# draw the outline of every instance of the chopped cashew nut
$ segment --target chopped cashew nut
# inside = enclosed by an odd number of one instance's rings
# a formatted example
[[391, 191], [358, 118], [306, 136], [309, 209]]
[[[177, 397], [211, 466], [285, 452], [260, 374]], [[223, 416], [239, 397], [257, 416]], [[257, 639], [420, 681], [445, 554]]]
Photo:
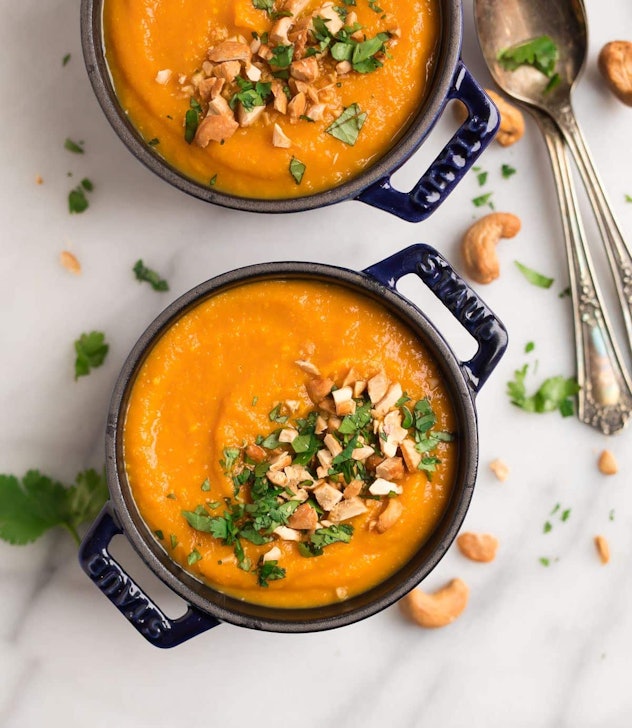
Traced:
[[433, 593], [427, 593], [417, 588], [407, 594], [400, 602], [401, 609], [418, 625], [425, 628], [437, 628], [445, 626], [453, 622], [464, 610], [467, 605], [469, 593], [469, 589], [463, 580], [457, 578], [452, 580], [441, 589]]
[[317, 377], [310, 380], [305, 384], [308, 396], [314, 404], [319, 404], [331, 391], [334, 385], [334, 381], [328, 378]]
[[404, 467], [402, 458], [398, 457], [390, 457], [392, 458], [387, 458], [377, 466], [376, 471], [377, 478], [383, 478], [386, 480], [398, 480], [404, 477]]
[[466, 532], [459, 535], [457, 539], [458, 548], [465, 557], [471, 560], [479, 562], [491, 562], [495, 558], [499, 543], [497, 538], [490, 534], [482, 534]]
[[319, 505], [326, 511], [330, 511], [338, 502], [342, 500], [343, 495], [337, 488], [327, 483], [326, 483], [314, 489], [314, 494]]
[[601, 473], [605, 475], [615, 475], [618, 471], [618, 465], [613, 453], [608, 450], [603, 450], [599, 457], [598, 464], [598, 468]]
[[289, 453], [283, 452], [275, 456], [270, 462], [270, 471], [283, 470], [287, 466], [291, 465], [292, 459]]
[[340, 502], [334, 506], [329, 515], [329, 520], [335, 523], [349, 519], [364, 513], [368, 510], [361, 498], [357, 497], [351, 497]]
[[278, 438], [280, 443], [291, 443], [297, 438], [299, 434], [297, 430], [292, 428], [283, 428], [279, 434]]
[[299, 359], [294, 362], [301, 370], [310, 375], [316, 377], [320, 377], [320, 372], [318, 368], [311, 361]]
[[226, 40], [209, 50], [207, 54], [208, 60], [218, 63], [229, 61], [250, 61], [252, 54], [249, 46], [244, 43], [236, 41]]
[[397, 499], [391, 498], [383, 512], [380, 515], [377, 520], [376, 529], [379, 533], [383, 533], [392, 527], [400, 517], [403, 512], [403, 504]]
[[285, 134], [279, 125], [275, 123], [273, 128], [272, 143], [274, 147], [279, 148], [290, 148], [292, 145], [291, 139]]
[[392, 492], [400, 495], [403, 491], [402, 487], [396, 484], [381, 478], [377, 478], [371, 485], [369, 488], [369, 492], [373, 495], [387, 495]]
[[509, 468], [501, 459], [496, 459], [489, 463], [489, 467], [499, 481], [503, 482], [506, 481], [509, 475]]
[[288, 527], [299, 530], [312, 530], [316, 529], [318, 522], [318, 516], [315, 509], [311, 505], [304, 503], [298, 507], [290, 517], [288, 521]]
[[263, 562], [272, 561], [272, 560], [277, 561], [281, 558], [282, 554], [281, 549], [277, 546], [273, 546], [269, 551], [264, 554], [262, 558]]
[[610, 560], [610, 550], [608, 542], [604, 536], [598, 535], [594, 537], [594, 543], [599, 557], [602, 564], [603, 565], [607, 564]]
[[161, 85], [166, 85], [171, 78], [173, 74], [170, 69], [162, 69], [156, 74], [155, 81]]
[[598, 62], [601, 73], [613, 93], [626, 105], [632, 106], [632, 41], [613, 41], [606, 44], [602, 49], [599, 55]]
[[375, 453], [374, 449], [369, 446], [365, 446], [354, 449], [352, 452], [352, 459], [357, 461], [361, 461], [365, 460], [369, 457]]
[[329, 433], [324, 437], [323, 442], [333, 457], [335, 457], [342, 452], [342, 447], [333, 434]]
[[500, 267], [495, 248], [501, 238], [512, 238], [520, 231], [521, 223], [518, 217], [510, 213], [495, 212], [485, 216], [474, 223], [467, 231], [462, 242], [462, 253], [467, 275], [478, 283], [486, 284], [499, 277]]
[[368, 380], [368, 393], [372, 404], [376, 404], [378, 402], [385, 396], [389, 386], [389, 380], [383, 372], [380, 372]]
[[400, 443], [400, 447], [404, 461], [409, 472], [416, 472], [422, 456], [416, 449], [415, 443], [412, 439], [408, 438]]
[[301, 537], [299, 531], [285, 526], [279, 526], [274, 529], [273, 533], [283, 540], [288, 541], [295, 541], [297, 542], [301, 540]]
[[389, 386], [387, 391], [383, 398], [376, 404], [374, 409], [376, 416], [383, 416], [392, 409], [397, 401], [401, 398], [403, 393], [401, 385], [398, 383], [394, 383]]

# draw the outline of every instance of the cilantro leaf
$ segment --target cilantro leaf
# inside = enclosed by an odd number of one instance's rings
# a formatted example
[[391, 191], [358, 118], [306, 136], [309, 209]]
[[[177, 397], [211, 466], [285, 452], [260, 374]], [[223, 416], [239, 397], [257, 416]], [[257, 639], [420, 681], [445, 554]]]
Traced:
[[200, 122], [201, 108], [199, 102], [192, 97], [190, 101], [190, 108], [186, 111], [185, 118], [185, 131], [184, 136], [185, 140], [189, 145], [193, 142]]
[[270, 561], [263, 562], [259, 564], [257, 570], [258, 584], [263, 587], [267, 587], [269, 586], [268, 582], [274, 580], [284, 579], [286, 575], [286, 570], [278, 566], [278, 562], [274, 560], [268, 560]]
[[103, 364], [109, 350], [109, 346], [105, 341], [105, 335], [101, 332], [93, 331], [88, 334], [84, 333], [74, 343], [76, 355], [75, 366], [75, 381], [82, 376], [86, 376], [90, 373], [91, 369], [99, 367]]
[[289, 166], [289, 170], [296, 183], [300, 184], [303, 178], [304, 174], [306, 170], [306, 165], [295, 157], [292, 157]]
[[503, 178], [507, 179], [516, 174], [517, 170], [513, 167], [507, 164], [503, 164], [501, 168], [501, 173]]
[[269, 13], [273, 10], [274, 6], [274, 0], [252, 0], [252, 4], [255, 9], [263, 10]]
[[69, 151], [73, 153], [80, 154], [84, 154], [85, 151], [81, 145], [68, 138], [67, 137], [64, 143], [64, 148]]
[[359, 105], [353, 102], [349, 107], [345, 108], [341, 114], [330, 126], [325, 129], [327, 133], [352, 147], [356, 142], [361, 129], [365, 122], [367, 117], [367, 112], [361, 112]]
[[493, 203], [491, 200], [493, 193], [489, 192], [472, 199], [472, 203], [473, 203], [475, 207], [481, 207], [487, 205], [493, 210]]
[[557, 46], [549, 36], [543, 35], [502, 50], [498, 55], [497, 59], [505, 70], [514, 71], [521, 66], [529, 65], [535, 68], [549, 78], [553, 77], [559, 54]]
[[13, 475], [0, 475], [0, 538], [13, 544], [20, 545], [34, 541], [51, 528], [61, 526], [67, 529], [78, 544], [80, 540], [77, 530], [82, 523], [93, 520], [101, 509], [108, 498], [108, 491], [104, 476], [93, 470], [87, 470], [78, 474], [74, 485], [69, 487], [42, 474], [37, 470], [29, 470], [21, 481]]
[[571, 416], [574, 410], [573, 398], [580, 389], [576, 379], [559, 376], [549, 378], [544, 381], [533, 395], [528, 396], [526, 392], [525, 380], [528, 368], [527, 364], [514, 372], [514, 380], [507, 383], [507, 393], [512, 403], [527, 412], [544, 413], [559, 410], [563, 416]]
[[164, 279], [162, 279], [158, 273], [144, 265], [142, 259], [140, 259], [134, 264], [133, 271], [137, 280], [140, 282], [148, 282], [155, 291], [168, 291], [169, 287], [168, 282]]
[[79, 214], [84, 212], [89, 207], [89, 203], [85, 195], [84, 189], [80, 185], [70, 191], [68, 197], [68, 205], [70, 214]]
[[62, 66], [65, 67], [71, 59], [71, 55], [70, 53], [66, 53], [62, 59]]
[[517, 261], [514, 261], [517, 267], [530, 284], [546, 289], [550, 288], [554, 281], [554, 279], [543, 275], [532, 269]]

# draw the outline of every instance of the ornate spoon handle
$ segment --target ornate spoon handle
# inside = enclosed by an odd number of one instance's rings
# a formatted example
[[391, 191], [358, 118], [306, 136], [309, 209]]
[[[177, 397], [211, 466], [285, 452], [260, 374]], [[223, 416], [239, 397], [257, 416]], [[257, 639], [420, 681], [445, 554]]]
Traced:
[[602, 301], [602, 296], [597, 283], [580, 216], [564, 140], [559, 128], [548, 115], [530, 107], [544, 135], [550, 155], [558, 197], [568, 259], [574, 320], [578, 383], [582, 386], [578, 396], [578, 419], [606, 434], [613, 434], [625, 426], [632, 413], [632, 386], [623, 365], [621, 356], [613, 336], [610, 322]]
[[632, 256], [625, 242], [605, 193], [583, 135], [569, 103], [556, 110], [555, 118], [567, 142], [576, 162], [591, 203], [606, 251], [610, 268], [615, 284], [625, 323], [628, 347], [632, 350]]

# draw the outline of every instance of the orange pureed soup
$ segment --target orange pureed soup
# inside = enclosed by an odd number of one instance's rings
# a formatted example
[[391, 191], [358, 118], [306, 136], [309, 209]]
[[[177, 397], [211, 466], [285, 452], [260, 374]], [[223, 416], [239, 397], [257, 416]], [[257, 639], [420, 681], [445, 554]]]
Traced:
[[455, 416], [439, 367], [412, 331], [375, 301], [337, 284], [291, 279], [247, 283], [212, 296], [185, 314], [160, 337], [141, 367], [132, 388], [124, 425], [124, 459], [131, 491], [143, 519], [171, 558], [192, 574], [218, 590], [249, 602], [284, 608], [310, 607], [337, 602], [370, 589], [406, 563], [433, 531], [450, 497], [456, 468]]
[[440, 9], [437, 0], [380, 1], [358, 0], [353, 4], [313, 0], [104, 0], [103, 14], [106, 57], [120, 104], [148, 144], [183, 174], [215, 189], [244, 197], [283, 198], [304, 196], [343, 184], [381, 157], [394, 143], [422, 105], [432, 75], [439, 42]]

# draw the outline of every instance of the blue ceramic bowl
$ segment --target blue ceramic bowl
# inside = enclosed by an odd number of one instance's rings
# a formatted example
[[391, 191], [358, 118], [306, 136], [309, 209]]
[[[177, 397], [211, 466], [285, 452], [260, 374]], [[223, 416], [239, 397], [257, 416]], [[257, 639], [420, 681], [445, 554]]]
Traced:
[[[303, 197], [280, 199], [257, 199], [240, 197], [220, 192], [192, 180], [165, 161], [152, 147], [148, 146], [131, 122], [117, 100], [104, 53], [102, 16], [103, 0], [81, 0], [81, 26], [83, 50], [88, 74], [100, 105], [117, 134], [134, 156], [163, 179], [181, 190], [208, 202], [239, 210], [274, 213], [294, 212], [317, 208], [354, 198], [411, 222], [423, 221], [434, 211], [454, 188], [493, 138], [499, 125], [499, 116], [496, 108], [461, 61], [462, 21], [461, 0], [440, 0], [441, 14], [441, 42], [434, 75], [426, 98], [404, 134], [378, 161], [352, 180], [326, 191]], [[468, 117], [414, 187], [408, 192], [397, 191], [391, 184], [391, 177], [420, 146], [443, 111], [448, 101], [453, 99], [461, 100], [468, 109]]]
[[[420, 582], [439, 562], [456, 536], [467, 511], [476, 478], [478, 458], [477, 420], [474, 405], [475, 396], [502, 356], [508, 341], [503, 325], [473, 291], [455, 273], [438, 253], [426, 245], [414, 245], [361, 272], [313, 263], [284, 262], [250, 266], [208, 280], [175, 301], [146, 330], [125, 362], [113, 394], [106, 430], [106, 467], [111, 499], [83, 541], [79, 559], [88, 576], [142, 635], [158, 647], [171, 647], [224, 621], [253, 629], [294, 633], [333, 629], [363, 619], [394, 603]], [[328, 281], [374, 299], [413, 330], [440, 367], [442, 378], [449, 392], [457, 420], [458, 463], [450, 500], [434, 532], [405, 565], [383, 582], [364, 593], [342, 602], [320, 607], [301, 609], [273, 608], [239, 601], [202, 583], [171, 560], [140, 516], [127, 481], [123, 453], [123, 429], [129, 396], [140, 367], [160, 336], [190, 309], [222, 291], [248, 282], [277, 278]], [[413, 272], [436, 295], [479, 344], [477, 352], [469, 361], [461, 362], [422, 311], [395, 290], [399, 278]], [[154, 604], [111, 555], [107, 547], [114, 536], [123, 532], [150, 569], [190, 606], [182, 618], [172, 621]]]

